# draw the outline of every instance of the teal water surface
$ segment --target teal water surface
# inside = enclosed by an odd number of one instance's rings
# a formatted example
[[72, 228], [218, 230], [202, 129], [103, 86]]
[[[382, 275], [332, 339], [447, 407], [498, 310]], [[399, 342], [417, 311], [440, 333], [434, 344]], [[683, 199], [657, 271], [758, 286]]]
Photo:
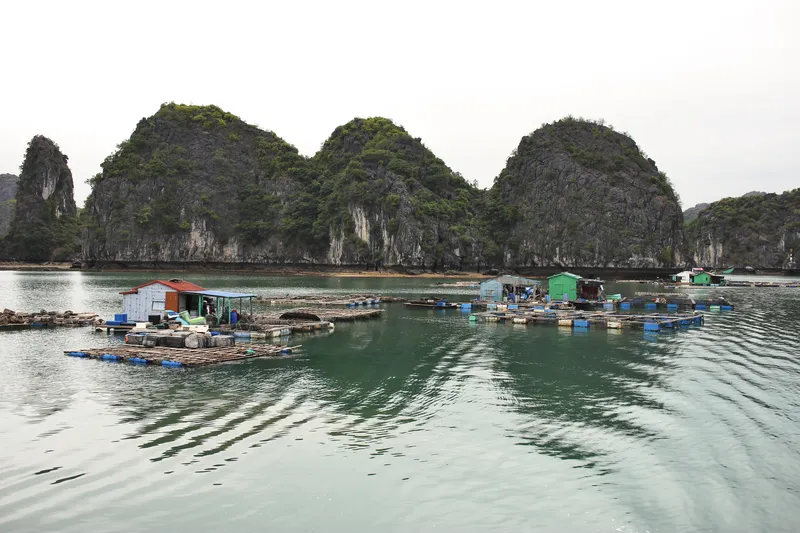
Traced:
[[[646, 336], [639, 330], [577, 332], [554, 327], [472, 323], [459, 311], [415, 310], [389, 304], [380, 320], [338, 325], [331, 335], [294, 336], [291, 343], [303, 345], [297, 357], [188, 369], [141, 367], [64, 357], [63, 351], [120, 341], [86, 329], [36, 330], [0, 333], [0, 531], [9, 532], [489, 531], [762, 532], [800, 531], [800, 289], [709, 289], [701, 294], [724, 294], [738, 306], [734, 312], [709, 313], [704, 327]], [[164, 274], [26, 273], [0, 271], [0, 306], [23, 311], [50, 309], [97, 312], [107, 317], [120, 310], [120, 291]], [[402, 296], [448, 293], [454, 299], [469, 299], [469, 290], [432, 287], [430, 279], [318, 278], [201, 275], [181, 275], [201, 285], [274, 296], [320, 291], [327, 293], [370, 291]], [[606, 290], [628, 294], [654, 286], [616, 283]]]

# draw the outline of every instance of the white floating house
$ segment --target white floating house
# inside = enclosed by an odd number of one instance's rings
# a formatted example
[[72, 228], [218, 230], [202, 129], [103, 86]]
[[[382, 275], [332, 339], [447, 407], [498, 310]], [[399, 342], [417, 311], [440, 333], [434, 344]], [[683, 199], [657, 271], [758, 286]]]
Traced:
[[123, 298], [122, 312], [127, 315], [129, 321], [140, 322], [149, 321], [150, 317], [157, 315], [161, 317], [166, 309], [178, 312], [189, 310], [197, 310], [200, 304], [196, 300], [200, 297], [186, 293], [190, 291], [204, 291], [205, 289], [193, 283], [178, 279], [170, 280], [153, 280], [138, 286], [130, 290], [122, 292]]
[[[154, 280], [123, 292], [123, 313], [127, 315], [128, 322], [157, 322], [156, 317], [160, 317], [168, 310], [178, 313], [185, 311], [192, 317], [205, 316], [212, 310], [223, 323], [234, 323], [246, 300], [249, 300], [250, 313], [252, 316], [252, 298], [256, 295], [223, 291], [209, 290], [187, 281], [179, 279]], [[237, 310], [231, 306], [238, 302]]]
[[500, 302], [509, 300], [518, 301], [527, 297], [532, 290], [534, 292], [541, 285], [541, 281], [515, 276], [501, 276], [480, 283], [480, 300], [487, 302]]

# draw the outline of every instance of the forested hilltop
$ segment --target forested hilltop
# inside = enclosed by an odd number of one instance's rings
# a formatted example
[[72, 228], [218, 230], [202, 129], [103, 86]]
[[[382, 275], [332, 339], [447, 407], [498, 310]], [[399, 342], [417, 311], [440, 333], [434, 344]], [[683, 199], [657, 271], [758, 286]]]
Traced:
[[684, 237], [682, 213], [679, 200], [667, 177], [628, 135], [617, 132], [603, 123], [569, 118], [546, 124], [523, 139], [489, 192], [491, 209], [487, 212], [495, 240], [504, 244], [506, 263], [516, 266], [568, 266], [625, 268], [656, 268], [671, 267], [680, 263]]
[[404, 130], [383, 118], [357, 119], [336, 129], [317, 155], [309, 159], [272, 132], [263, 131], [214, 106], [166, 104], [153, 116], [141, 120], [130, 139], [102, 164], [103, 172], [94, 178], [91, 196], [87, 202], [88, 226], [83, 244], [87, 259], [95, 261], [131, 262], [222, 262], [353, 265], [374, 264], [458, 268], [475, 256], [469, 227], [474, 217], [474, 198], [480, 193]]
[[19, 176], [11, 174], [0, 174], [0, 239], [6, 235], [9, 229], [15, 210], [15, 199], [18, 186]]
[[753, 193], [737, 198], [728, 198], [712, 203], [700, 212], [697, 218], [687, 224], [687, 254], [690, 260], [697, 264], [721, 268], [729, 266], [771, 269], [787, 269], [796, 268], [788, 263], [791, 249], [796, 257], [800, 248], [800, 188], [779, 194]]
[[80, 249], [78, 215], [74, 198], [72, 174], [68, 166], [68, 157], [62, 153], [57, 144], [47, 137], [37, 135], [29, 142], [18, 180], [13, 176], [4, 176], [6, 196], [14, 189], [14, 200], [6, 200], [5, 212], [9, 216], [8, 231], [0, 243], [0, 255], [4, 259], [35, 262], [50, 261], [64, 261], [78, 255]]

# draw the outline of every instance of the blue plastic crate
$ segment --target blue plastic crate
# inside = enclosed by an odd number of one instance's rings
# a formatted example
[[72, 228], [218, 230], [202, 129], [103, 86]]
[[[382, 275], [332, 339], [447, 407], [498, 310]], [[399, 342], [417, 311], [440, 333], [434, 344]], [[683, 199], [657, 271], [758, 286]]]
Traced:
[[123, 323], [128, 321], [128, 315], [126, 314], [115, 314], [114, 317], [114, 321], [120, 322]]

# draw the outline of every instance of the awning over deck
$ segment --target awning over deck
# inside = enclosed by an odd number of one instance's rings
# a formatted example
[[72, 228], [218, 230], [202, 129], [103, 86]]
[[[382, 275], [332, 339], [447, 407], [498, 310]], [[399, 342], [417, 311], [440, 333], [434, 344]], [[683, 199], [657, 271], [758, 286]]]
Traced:
[[249, 298], [256, 297], [256, 295], [252, 294], [239, 293], [233, 292], [210, 290], [204, 290], [200, 291], [184, 291], [184, 294], [190, 294], [199, 295], [217, 298], [226, 298], [230, 299], [243, 298]]

